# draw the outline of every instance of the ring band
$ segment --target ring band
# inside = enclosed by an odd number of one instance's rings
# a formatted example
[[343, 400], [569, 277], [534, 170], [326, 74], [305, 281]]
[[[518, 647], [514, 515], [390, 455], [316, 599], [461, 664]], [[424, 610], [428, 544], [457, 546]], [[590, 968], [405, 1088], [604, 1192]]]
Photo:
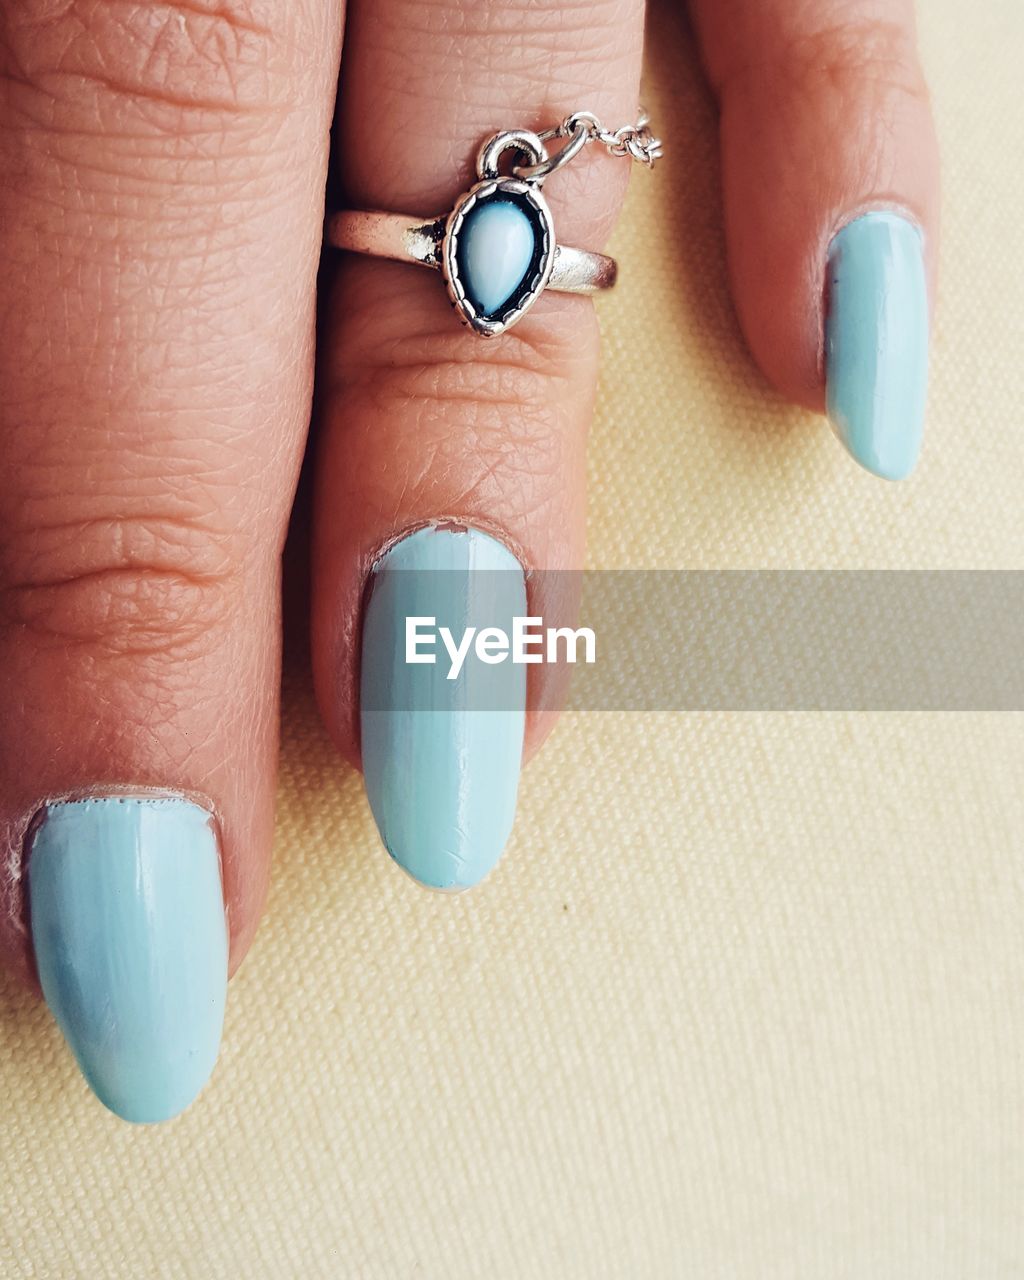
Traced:
[[[328, 220], [325, 240], [334, 248], [435, 268], [443, 274], [450, 300], [461, 321], [485, 338], [500, 335], [521, 319], [546, 289], [588, 295], [614, 286], [618, 267], [611, 257], [557, 244], [553, 218], [541, 190], [542, 184], [592, 142], [599, 142], [613, 153], [651, 165], [661, 152], [643, 114], [637, 124], [608, 132], [591, 112], [575, 112], [555, 127], [540, 134], [519, 128], [492, 134], [479, 148], [476, 164], [477, 182], [459, 197], [450, 213], [429, 219], [377, 211], [342, 210]], [[510, 174], [503, 177], [499, 166], [507, 152], [514, 156]], [[564, 144], [551, 153], [546, 143], [560, 138]]]
[[[374, 211], [346, 210], [330, 216], [327, 226], [327, 243], [336, 249], [442, 269], [441, 248], [448, 214], [425, 222], [408, 215]], [[578, 294], [593, 294], [613, 287], [617, 274], [617, 262], [609, 256], [556, 244], [551, 274], [545, 288], [560, 292]]]

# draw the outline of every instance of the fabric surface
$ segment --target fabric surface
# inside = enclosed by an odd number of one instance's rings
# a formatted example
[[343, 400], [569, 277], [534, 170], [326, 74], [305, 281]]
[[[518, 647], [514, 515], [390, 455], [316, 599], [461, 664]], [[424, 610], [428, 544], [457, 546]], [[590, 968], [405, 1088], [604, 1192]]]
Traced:
[[[579, 714], [566, 718], [524, 778], [518, 824], [504, 862], [483, 888], [454, 900], [417, 891], [379, 848], [357, 775], [339, 763], [315, 717], [299, 618], [288, 641], [277, 853], [269, 909], [251, 954], [231, 987], [223, 1052], [210, 1087], [185, 1117], [157, 1129], [134, 1129], [110, 1117], [89, 1095], [45, 1008], [9, 985], [0, 987], [0, 1273], [5, 1277], [532, 1277], [675, 1277], [957, 1280], [1024, 1275], [1024, 717], [1008, 714]], [[590, 455], [590, 564], [605, 567], [1023, 567], [1022, 295], [1019, 55], [1024, 26], [1019, 0], [920, 0], [920, 26], [945, 157], [944, 243], [925, 454], [913, 481], [895, 488], [858, 471], [816, 417], [786, 407], [764, 384], [742, 346], [725, 284], [714, 116], [683, 19], [666, 3], [652, 12], [647, 102], [671, 149], [660, 171], [637, 175], [615, 243], [622, 284], [602, 306], [606, 368]]]

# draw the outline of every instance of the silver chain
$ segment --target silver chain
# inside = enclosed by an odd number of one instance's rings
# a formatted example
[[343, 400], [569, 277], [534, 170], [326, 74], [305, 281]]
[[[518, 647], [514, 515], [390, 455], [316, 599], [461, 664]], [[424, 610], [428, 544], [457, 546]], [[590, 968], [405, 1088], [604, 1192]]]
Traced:
[[613, 156], [627, 157], [650, 168], [663, 155], [662, 142], [649, 127], [649, 117], [646, 111], [641, 107], [636, 123], [624, 125], [614, 130], [606, 129], [594, 113], [587, 111], [576, 111], [565, 118], [558, 126], [539, 135], [542, 139], [547, 140], [557, 137], [571, 137], [581, 130], [585, 133], [587, 141], [597, 141], [604, 145]]
[[[650, 129], [648, 115], [641, 108], [636, 122], [612, 130], [606, 129], [594, 113], [582, 110], [571, 113], [557, 125], [539, 133], [522, 130], [509, 130], [493, 135], [483, 143], [478, 153], [477, 172], [480, 179], [497, 177], [501, 155], [509, 150], [517, 153], [518, 161], [511, 166], [514, 177], [540, 185], [553, 173], [573, 159], [584, 147], [593, 142], [601, 144], [612, 154], [652, 167], [662, 154], [662, 142]], [[565, 139], [564, 145], [552, 154], [547, 149], [547, 142]]]

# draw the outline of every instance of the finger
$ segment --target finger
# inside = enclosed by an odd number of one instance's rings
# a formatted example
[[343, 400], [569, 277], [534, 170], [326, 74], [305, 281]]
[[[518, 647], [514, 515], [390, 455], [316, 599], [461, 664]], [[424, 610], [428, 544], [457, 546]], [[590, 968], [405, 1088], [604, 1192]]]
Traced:
[[6, 469], [0, 511], [0, 822], [5, 853], [0, 943], [9, 961], [30, 974], [34, 958], [43, 991], [92, 1087], [107, 1105], [130, 1120], [158, 1120], [184, 1107], [204, 1082], [216, 1056], [228, 967], [238, 964], [252, 936], [266, 887], [275, 764], [279, 612], [277, 564], [309, 408], [314, 287], [338, 21], [332, 6], [92, 3], [7, 5], [0, 40], [0, 258], [0, 445]]
[[[462, 623], [505, 620], [525, 607], [523, 571], [577, 567], [582, 559], [584, 450], [597, 370], [598, 332], [589, 300], [546, 292], [514, 329], [487, 341], [458, 326], [437, 275], [369, 257], [343, 260], [333, 287], [327, 331], [321, 338], [323, 433], [319, 452], [314, 577], [314, 660], [320, 708], [340, 748], [355, 759], [361, 752], [370, 803], [387, 849], [417, 880], [442, 888], [463, 888], [484, 876], [502, 851], [513, 817], [524, 733], [524, 703], [487, 713], [455, 711], [443, 679], [433, 685], [434, 713], [417, 712], [402, 682], [402, 618], [445, 592], [446, 576], [387, 575], [390, 569], [449, 570]], [[575, 0], [568, 4], [387, 0], [362, 0], [350, 8], [338, 130], [344, 185], [351, 205], [423, 215], [442, 213], [475, 179], [472, 160], [482, 139], [502, 128], [542, 128], [583, 107], [615, 126], [635, 119], [642, 38], [641, 0]], [[613, 224], [625, 189], [627, 163], [590, 148], [545, 185], [559, 242], [598, 250]], [[359, 715], [359, 646], [363, 695], [394, 689], [393, 707]], [[362, 591], [375, 564], [369, 611], [361, 614]], [[534, 718], [527, 735], [535, 745], [540, 729]]]
[[694, 15], [709, 75], [720, 97], [723, 176], [729, 261], [738, 313], [751, 350], [768, 377], [791, 399], [819, 410], [825, 402], [833, 427], [854, 458], [871, 471], [888, 478], [901, 478], [912, 470], [920, 449], [927, 378], [928, 277], [934, 275], [938, 227], [938, 159], [928, 95], [916, 50], [911, 0], [694, 0]]

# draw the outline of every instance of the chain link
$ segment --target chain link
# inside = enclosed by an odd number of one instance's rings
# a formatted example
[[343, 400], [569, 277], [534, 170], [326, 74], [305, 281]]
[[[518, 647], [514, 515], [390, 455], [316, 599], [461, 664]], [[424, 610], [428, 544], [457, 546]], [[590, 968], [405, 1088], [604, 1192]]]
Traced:
[[594, 113], [587, 111], [577, 111], [570, 114], [554, 129], [540, 135], [544, 139], [556, 137], [569, 137], [581, 130], [585, 131], [588, 140], [602, 143], [612, 155], [629, 158], [650, 167], [663, 155], [662, 142], [650, 129], [648, 113], [641, 107], [636, 123], [623, 125], [614, 130], [606, 129]]
[[[647, 113], [641, 107], [636, 123], [624, 125], [614, 130], [606, 129], [594, 113], [583, 110], [572, 112], [557, 125], [531, 137], [542, 145], [543, 158], [530, 157], [533, 163], [513, 165], [513, 173], [517, 176], [539, 184], [573, 158], [590, 142], [602, 144], [613, 156], [624, 157], [651, 168], [662, 155], [662, 142], [651, 130]], [[509, 147], [513, 133], [496, 135], [480, 151], [492, 166], [501, 149]], [[549, 156], [543, 144], [556, 139], [566, 139], [565, 146]]]

